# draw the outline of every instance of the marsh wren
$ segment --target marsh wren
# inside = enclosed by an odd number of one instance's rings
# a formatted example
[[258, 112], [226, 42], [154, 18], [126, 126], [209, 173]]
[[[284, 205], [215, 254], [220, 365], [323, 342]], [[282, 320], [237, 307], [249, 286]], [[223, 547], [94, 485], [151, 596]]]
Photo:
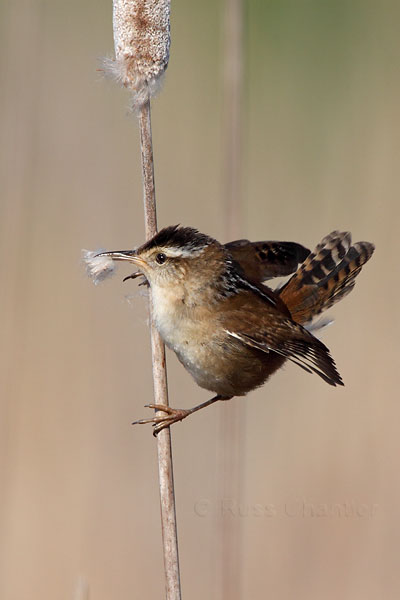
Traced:
[[[172, 349], [198, 385], [217, 394], [211, 400], [187, 410], [152, 404], [147, 406], [167, 413], [134, 422], [139, 424], [153, 423], [155, 435], [164, 428], [217, 401], [245, 395], [261, 385], [288, 360], [309, 372], [317, 374], [332, 386], [344, 385], [328, 348], [307, 329], [313, 318], [352, 291], [355, 278], [374, 252], [374, 246], [367, 242], [351, 243], [351, 233], [333, 232], [325, 237], [312, 253], [299, 244], [288, 242], [251, 242], [244, 240], [223, 244], [189, 227], [170, 226], [163, 229], [150, 240], [135, 250], [107, 252], [98, 255], [133, 263], [138, 270], [125, 279], [143, 276], [151, 289], [155, 324], [167, 346]], [[268, 278], [295, 273], [281, 289], [272, 290], [263, 283]]]

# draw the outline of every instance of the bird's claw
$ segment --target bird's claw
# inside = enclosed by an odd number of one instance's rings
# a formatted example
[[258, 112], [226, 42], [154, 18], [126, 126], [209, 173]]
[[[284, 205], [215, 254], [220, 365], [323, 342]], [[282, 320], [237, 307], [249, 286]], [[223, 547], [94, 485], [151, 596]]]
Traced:
[[141, 424], [153, 424], [153, 435], [156, 437], [160, 431], [168, 427], [174, 423], [182, 420], [190, 414], [191, 410], [179, 409], [175, 409], [169, 406], [161, 404], [149, 404], [144, 407], [164, 412], [167, 415], [159, 415], [152, 418], [142, 419], [133, 422], [132, 425]]

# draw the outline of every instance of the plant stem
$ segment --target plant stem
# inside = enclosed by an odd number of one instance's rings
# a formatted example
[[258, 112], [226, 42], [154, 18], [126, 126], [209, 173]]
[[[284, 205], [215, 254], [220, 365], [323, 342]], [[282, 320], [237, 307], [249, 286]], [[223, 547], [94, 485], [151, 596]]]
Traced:
[[[181, 600], [181, 595], [177, 533], [173, 468], [170, 428], [169, 427], [162, 430], [157, 437], [157, 444], [162, 532], [166, 593], [167, 600]], [[139, 118], [144, 198], [145, 231], [147, 240], [157, 233], [157, 223], [152, 140], [150, 101], [148, 101], [139, 109]], [[168, 405], [168, 395], [164, 345], [153, 321], [151, 289], [149, 302], [154, 398], [155, 403]]]

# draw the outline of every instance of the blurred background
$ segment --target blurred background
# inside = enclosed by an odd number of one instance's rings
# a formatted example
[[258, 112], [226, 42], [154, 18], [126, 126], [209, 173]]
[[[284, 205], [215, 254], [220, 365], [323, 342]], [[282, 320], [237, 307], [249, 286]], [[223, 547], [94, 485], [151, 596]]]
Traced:
[[[312, 248], [331, 229], [351, 229], [354, 239], [374, 241], [378, 250], [357, 281], [355, 292], [330, 312], [336, 322], [322, 337], [330, 348], [347, 387], [331, 388], [320, 379], [288, 364], [262, 389], [222, 406], [214, 406], [172, 428], [183, 598], [372, 600], [399, 598], [399, 402], [396, 394], [399, 364], [398, 269], [395, 264], [399, 231], [399, 65], [399, 2], [366, 0], [250, 0], [245, 3], [241, 238], [295, 240]], [[148, 427], [132, 428], [131, 421], [147, 415], [143, 406], [153, 398], [146, 302], [134, 281], [122, 282], [130, 267], [120, 268], [114, 278], [95, 288], [80, 267], [80, 248], [129, 248], [143, 242], [142, 190], [137, 119], [128, 112], [128, 94], [100, 76], [98, 58], [113, 53], [111, 1], [3, 0], [0, 5], [1, 129], [0, 262], [1, 266], [0, 575], [0, 599], [9, 600], [163, 598], [164, 591], [155, 442]], [[198, 2], [172, 1], [172, 42], [170, 63], [163, 90], [153, 103], [153, 126], [159, 225], [185, 223], [227, 242], [224, 189], [223, 3], [210, 0]], [[171, 405], [189, 407], [208, 398], [169, 352], [168, 367]], [[224, 476], [221, 422], [229, 409], [240, 413], [240, 435], [234, 445], [233, 493], [220, 486]], [[221, 531], [231, 531], [230, 555], [225, 561]]]

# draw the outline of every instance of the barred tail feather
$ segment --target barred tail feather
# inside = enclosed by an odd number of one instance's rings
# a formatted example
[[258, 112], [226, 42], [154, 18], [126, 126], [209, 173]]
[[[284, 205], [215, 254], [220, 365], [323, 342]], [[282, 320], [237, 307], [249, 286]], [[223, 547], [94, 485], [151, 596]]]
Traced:
[[280, 296], [287, 306], [294, 321], [301, 324], [309, 323], [316, 316], [346, 296], [353, 289], [356, 277], [374, 252], [374, 245], [368, 242], [358, 242], [351, 246], [351, 233], [334, 231], [323, 239], [306, 259], [297, 271], [280, 291]]

